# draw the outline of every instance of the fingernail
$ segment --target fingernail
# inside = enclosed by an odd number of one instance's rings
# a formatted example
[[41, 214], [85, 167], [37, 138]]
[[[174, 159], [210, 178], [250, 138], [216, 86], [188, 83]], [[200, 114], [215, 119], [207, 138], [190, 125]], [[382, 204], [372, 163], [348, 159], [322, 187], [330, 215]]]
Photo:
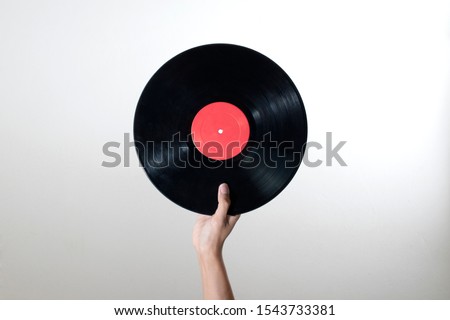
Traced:
[[227, 184], [225, 183], [224, 183], [220, 185], [219, 189], [220, 193], [225, 194], [229, 194], [229, 188]]

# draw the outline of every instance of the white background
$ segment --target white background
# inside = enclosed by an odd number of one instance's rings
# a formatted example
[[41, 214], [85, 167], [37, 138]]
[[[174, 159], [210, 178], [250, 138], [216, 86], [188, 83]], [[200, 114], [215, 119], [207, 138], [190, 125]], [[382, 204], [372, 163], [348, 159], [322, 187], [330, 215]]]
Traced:
[[[333, 132], [333, 141], [347, 140], [340, 154], [349, 166], [302, 167], [287, 188], [269, 204], [243, 216], [225, 245], [225, 259], [237, 299], [450, 299], [450, 142], [449, 5], [447, 1], [116, 1], [0, 1], [0, 298], [25, 299], [193, 299], [201, 297], [199, 270], [190, 239], [195, 215], [171, 203], [153, 187], [138, 164], [134, 149], [130, 149], [131, 167], [102, 168], [102, 146], [109, 141], [123, 142], [124, 133], [131, 132], [135, 107], [145, 83], [164, 62], [182, 51], [198, 45], [221, 42], [243, 45], [265, 54], [279, 64], [292, 78], [304, 99], [309, 123], [309, 140], [325, 144], [325, 132]], [[325, 157], [323, 149], [311, 154], [312, 159]]]

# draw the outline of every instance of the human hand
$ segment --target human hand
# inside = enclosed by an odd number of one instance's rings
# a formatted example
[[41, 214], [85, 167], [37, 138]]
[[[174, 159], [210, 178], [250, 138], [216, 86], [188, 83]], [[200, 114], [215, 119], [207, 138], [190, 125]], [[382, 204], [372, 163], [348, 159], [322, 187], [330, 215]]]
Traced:
[[234, 299], [234, 297], [223, 260], [222, 255], [222, 249], [225, 240], [232, 230], [240, 216], [228, 216], [227, 213], [230, 206], [230, 197], [228, 185], [224, 183], [219, 186], [218, 195], [218, 206], [216, 211], [212, 216], [200, 215], [199, 214], [193, 231], [193, 243], [199, 258], [200, 268], [202, 277], [203, 299]]
[[228, 216], [227, 213], [231, 203], [229, 188], [227, 184], [223, 183], [218, 187], [218, 208], [212, 216], [203, 215], [199, 214], [193, 231], [193, 244], [197, 253], [200, 258], [213, 257], [217, 258], [221, 257], [223, 245], [225, 240], [232, 230], [240, 216]]

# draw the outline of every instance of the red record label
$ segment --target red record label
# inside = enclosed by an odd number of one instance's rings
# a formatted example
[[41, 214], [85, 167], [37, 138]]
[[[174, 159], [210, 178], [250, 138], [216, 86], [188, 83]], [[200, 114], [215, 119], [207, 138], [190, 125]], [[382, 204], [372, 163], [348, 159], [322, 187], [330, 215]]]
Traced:
[[201, 153], [209, 158], [216, 160], [224, 160], [232, 158], [239, 154], [248, 142], [250, 131], [249, 123], [245, 115], [239, 108], [232, 104], [225, 102], [214, 102], [203, 107], [196, 115], [193, 120], [191, 128], [192, 138], [196, 147]]

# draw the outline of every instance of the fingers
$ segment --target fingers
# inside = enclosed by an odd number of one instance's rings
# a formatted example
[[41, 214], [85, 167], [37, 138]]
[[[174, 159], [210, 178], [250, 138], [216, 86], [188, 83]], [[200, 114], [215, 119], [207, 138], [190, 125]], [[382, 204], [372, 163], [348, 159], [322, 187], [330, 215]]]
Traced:
[[197, 222], [208, 219], [209, 217], [209, 216], [202, 214], [197, 214], [196, 222], [197, 220]]
[[219, 186], [218, 191], [218, 207], [214, 215], [218, 218], [222, 220], [225, 220], [227, 216], [227, 213], [231, 203], [230, 196], [229, 188], [227, 184], [223, 183]]
[[228, 221], [230, 226], [232, 227], [230, 228], [233, 228], [239, 219], [240, 217], [240, 215], [236, 215], [234, 216], [229, 216], [229, 217]]

